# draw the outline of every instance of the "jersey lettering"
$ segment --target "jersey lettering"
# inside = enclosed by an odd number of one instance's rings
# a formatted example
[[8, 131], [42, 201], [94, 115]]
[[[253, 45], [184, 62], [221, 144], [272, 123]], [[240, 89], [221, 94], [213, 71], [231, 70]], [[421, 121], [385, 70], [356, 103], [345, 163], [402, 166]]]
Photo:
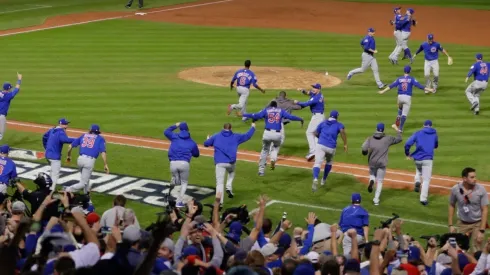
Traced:
[[486, 65], [482, 65], [480, 69], [480, 74], [483, 75], [487, 75], [488, 73], [488, 67]]
[[88, 148], [93, 148], [94, 146], [95, 141], [95, 137], [85, 136], [84, 135], [83, 141], [81, 147]]
[[279, 123], [281, 118], [280, 113], [276, 113], [270, 112], [272, 113], [268, 113], [268, 122], [271, 123]]
[[0, 165], [0, 175], [3, 174], [4, 166], [2, 165]]
[[247, 80], [247, 77], [240, 77], [239, 80], [239, 84], [241, 85], [245, 85]]
[[403, 91], [407, 91], [408, 89], [408, 83], [407, 82], [403, 82], [402, 84], [401, 82], [401, 90]]

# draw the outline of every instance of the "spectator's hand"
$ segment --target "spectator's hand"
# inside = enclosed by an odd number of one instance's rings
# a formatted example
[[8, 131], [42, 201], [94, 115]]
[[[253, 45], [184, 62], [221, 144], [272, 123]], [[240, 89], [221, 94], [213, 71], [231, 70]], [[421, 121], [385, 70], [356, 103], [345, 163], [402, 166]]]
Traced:
[[448, 250], [450, 246], [449, 242], [445, 242], [447, 243], [445, 245], [441, 247], [441, 251], [447, 251]]
[[175, 211], [172, 211], [170, 214], [170, 218], [173, 224], [178, 218], [176, 214]]
[[190, 216], [194, 216], [197, 210], [197, 206], [195, 206], [193, 201], [191, 200], [190, 200], [187, 205], [188, 211], [188, 213]]
[[347, 235], [352, 239], [356, 238], [357, 234], [357, 231], [354, 229], [350, 229], [347, 231]]
[[395, 260], [396, 256], [396, 250], [391, 250], [391, 249], [386, 251], [384, 259], [388, 261], [386, 262], [393, 262], [391, 261]]
[[482, 244], [484, 240], [485, 234], [480, 232], [477, 233], [479, 234], [477, 234], [475, 242], [478, 244]]
[[314, 225], [317, 217], [314, 212], [309, 212], [308, 217], [304, 219], [306, 220], [304, 221], [306, 221], [308, 225]]
[[42, 204], [45, 206], [47, 206], [56, 201], [58, 201], [58, 199], [53, 199], [52, 196], [54, 192], [55, 191], [51, 192], [48, 196], [47, 195]]
[[17, 74], [18, 80], [22, 80], [22, 74], [19, 74], [17, 71]]
[[419, 242], [417, 241], [413, 241], [412, 243], [415, 247], [419, 248], [419, 250], [423, 249], [423, 248]]
[[106, 252], [108, 252], [115, 253], [116, 251], [118, 241], [116, 239], [112, 234], [108, 234], [106, 240]]
[[215, 238], [217, 235], [217, 231], [214, 229], [215, 228], [208, 223], [206, 223], [204, 224], [205, 228], [205, 231], [209, 233], [211, 236], [211, 237]]
[[330, 226], [330, 230], [332, 234], [336, 234], [336, 233], [338, 230], [338, 224], [334, 224]]
[[377, 229], [374, 234], [374, 240], [378, 240], [381, 241], [385, 238], [386, 238], [387, 233], [382, 229]]
[[453, 260], [453, 261], [458, 259], [458, 253], [457, 249], [449, 245], [447, 252], [447, 253]]
[[393, 221], [394, 225], [394, 230], [397, 234], [401, 234], [402, 230], [402, 227], [403, 221], [399, 219], [395, 219], [397, 220]]
[[291, 221], [287, 220], [286, 220], [282, 223], [281, 227], [282, 229], [287, 230], [291, 228], [292, 226], [292, 225]]
[[452, 233], [456, 233], [456, 228], [454, 226], [450, 226], [449, 228], [449, 232]]
[[93, 231], [97, 234], [100, 230], [101, 228], [100, 221], [98, 221], [94, 223], [91, 228], [92, 228]]
[[[225, 220], [227, 224], [231, 222], [231, 221], [237, 217], [237, 215], [235, 214], [228, 214], [225, 219]], [[254, 217], [254, 221], [256, 216], [256, 214]]]
[[12, 213], [12, 201], [9, 199], [7, 199], [7, 205], [6, 203], [7, 209], [10, 213], [11, 211]]
[[223, 194], [221, 192], [217, 192], [215, 198], [215, 203], [218, 203], [219, 204], [221, 200], [221, 198]]
[[269, 198], [265, 195], [260, 195], [257, 204], [259, 204], [259, 206], [264, 207], [266, 206], [266, 204], [269, 200]]
[[69, 199], [67, 193], [68, 192], [63, 192], [63, 195], [60, 200], [64, 207], [67, 208], [69, 207]]

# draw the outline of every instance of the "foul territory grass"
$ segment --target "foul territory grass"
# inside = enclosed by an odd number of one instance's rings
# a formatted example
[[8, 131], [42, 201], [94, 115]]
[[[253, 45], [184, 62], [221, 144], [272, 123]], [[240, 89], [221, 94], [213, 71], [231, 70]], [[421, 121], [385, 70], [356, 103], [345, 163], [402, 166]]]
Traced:
[[[70, 118], [73, 127], [86, 128], [92, 123], [101, 123], [102, 131], [163, 138], [163, 129], [178, 121], [187, 121], [194, 139], [201, 145], [207, 135], [220, 130], [224, 122], [233, 122], [233, 131], [244, 132], [250, 126], [234, 116], [225, 117], [226, 105], [237, 102], [237, 95], [228, 88], [198, 84], [178, 79], [178, 72], [189, 67], [204, 66], [235, 65], [241, 67], [245, 59], [252, 59], [252, 66], [284, 66], [328, 73], [344, 80], [348, 71], [360, 65], [359, 36], [280, 30], [199, 27], [130, 20], [116, 20], [1, 38], [6, 66], [0, 68], [0, 74], [7, 80], [14, 81], [16, 70], [25, 74], [22, 91], [12, 104], [8, 119], [54, 124], [60, 116]], [[471, 166], [477, 168], [480, 179], [490, 179], [488, 151], [485, 146], [490, 130], [487, 126], [490, 115], [490, 104], [486, 92], [481, 96], [481, 116], [473, 116], [464, 93], [466, 86], [464, 79], [476, 52], [485, 52], [485, 48], [479, 48], [459, 45], [447, 45], [441, 41], [454, 59], [454, 65], [449, 67], [445, 57], [441, 58], [440, 87], [437, 94], [425, 95], [421, 90], [415, 90], [411, 109], [405, 128], [404, 139], [420, 128], [426, 119], [432, 119], [439, 134], [440, 147], [436, 152], [433, 174], [459, 176], [462, 167]], [[370, 70], [336, 87], [324, 89], [327, 113], [334, 108], [340, 112], [339, 120], [345, 124], [349, 142], [350, 153], [343, 153], [341, 142], [334, 161], [366, 164], [366, 159], [360, 153], [360, 147], [365, 138], [373, 133], [376, 123], [385, 122], [387, 134], [395, 134], [390, 127], [397, 113], [395, 89], [379, 96]], [[286, 130], [286, 141], [280, 153], [303, 157], [307, 152], [305, 128], [301, 129], [299, 123], [291, 123]], [[386, 59], [393, 48], [393, 40], [377, 38], [378, 58], [382, 80], [389, 84], [401, 74], [403, 66], [392, 66]], [[254, 89], [249, 98], [248, 111], [258, 111], [277, 95], [278, 90], [267, 90], [265, 96]], [[413, 170], [413, 163], [404, 159], [403, 145], [396, 145], [390, 151], [389, 168]], [[242, 149], [260, 151], [263, 122], [257, 122], [258, 130], [252, 140], [242, 145]], [[423, 83], [423, 56], [419, 56], [413, 65], [413, 75]], [[294, 90], [289, 90], [289, 97], [301, 100], [308, 99]], [[309, 121], [311, 114], [307, 109], [294, 113]], [[410, 41], [410, 46], [414, 51], [419, 45], [420, 41]]]
[[457, 0], [435, 0], [431, 1], [421, 0], [395, 0], [397, 1], [391, 0], [344, 0], [342, 1], [357, 2], [382, 3], [391, 3], [395, 5], [425, 5], [447, 7], [461, 8], [489, 10], [490, 8], [490, 3], [485, 0], [469, 0], [465, 1]]
[[[349, 204], [351, 192], [361, 192], [363, 199], [363, 206], [372, 214], [390, 216], [393, 212], [399, 214], [402, 218], [423, 221], [440, 224], [446, 224], [447, 197], [435, 195], [430, 196], [431, 207], [424, 207], [418, 203], [418, 194], [412, 192], [390, 189], [383, 190], [381, 206], [374, 207], [372, 203], [372, 194], [367, 193], [366, 186], [357, 182], [354, 178], [346, 176], [333, 174], [329, 177], [328, 185], [320, 188], [314, 195], [311, 191], [311, 175], [310, 170], [279, 167], [273, 172], [267, 171], [265, 178], [256, 176], [257, 164], [239, 161], [237, 165], [237, 171], [234, 183], [235, 198], [231, 200], [225, 197], [225, 207], [236, 206], [247, 203], [249, 210], [256, 208], [255, 200], [259, 194], [267, 194], [271, 199], [299, 203], [305, 203], [315, 206], [341, 209]], [[155, 150], [108, 144], [108, 160], [112, 173], [164, 180], [170, 180], [169, 166], [166, 151]], [[293, 222], [294, 226], [303, 226], [305, 217], [309, 211], [314, 211], [322, 221], [332, 224], [338, 222], [340, 212], [307, 207], [301, 207], [282, 204], [273, 204], [266, 209], [266, 216], [278, 222], [284, 211], [288, 212], [288, 217]], [[201, 157], [191, 161], [190, 184], [215, 188], [214, 164], [211, 157]], [[41, 135], [8, 130], [4, 141], [15, 147], [42, 150]], [[148, 225], [156, 219], [156, 213], [161, 212], [162, 208], [155, 207], [133, 202], [129, 206], [137, 212], [139, 219], [143, 225]], [[447, 231], [443, 227], [424, 225], [407, 222], [404, 226], [408, 232], [415, 236], [430, 233], [441, 233]], [[112, 206], [112, 196], [93, 194], [92, 198], [96, 207], [96, 212], [101, 213]], [[381, 218], [373, 217], [371, 222], [372, 226], [379, 226]], [[103, 162], [99, 159], [96, 164], [96, 171], [103, 171]], [[212, 203], [214, 197], [205, 198], [204, 203]], [[209, 209], [205, 209], [205, 214], [209, 216]]]

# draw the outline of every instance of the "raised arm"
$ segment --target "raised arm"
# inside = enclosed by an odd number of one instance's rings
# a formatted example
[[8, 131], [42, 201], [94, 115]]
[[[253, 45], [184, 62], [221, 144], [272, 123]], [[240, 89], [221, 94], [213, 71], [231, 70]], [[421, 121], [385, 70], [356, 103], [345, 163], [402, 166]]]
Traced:
[[172, 132], [179, 127], [180, 123], [176, 123], [175, 125], [172, 125], [169, 127], [164, 131], [164, 135], [168, 138], [166, 139], [172, 140], [176, 138], [176, 134]]
[[244, 117], [253, 119], [255, 121], [261, 119], [265, 119], [267, 117], [267, 113], [266, 109], [268, 108], [266, 108], [260, 111], [261, 112], [247, 114], [247, 113], [241, 115]]
[[211, 136], [208, 135], [207, 139], [204, 143], [204, 146], [207, 147], [214, 146], [215, 135]]
[[282, 117], [293, 121], [303, 121], [303, 119], [299, 117], [295, 116], [291, 114], [290, 114], [284, 110], [281, 111], [281, 113]]
[[255, 123], [252, 123], [251, 127], [248, 132], [247, 132], [244, 134], [237, 134], [237, 138], [238, 144], [241, 144], [251, 139], [253, 135], [255, 132]]
[[396, 80], [384, 89], [378, 92], [379, 94], [383, 94], [388, 91], [392, 89], [398, 85], [398, 79]]

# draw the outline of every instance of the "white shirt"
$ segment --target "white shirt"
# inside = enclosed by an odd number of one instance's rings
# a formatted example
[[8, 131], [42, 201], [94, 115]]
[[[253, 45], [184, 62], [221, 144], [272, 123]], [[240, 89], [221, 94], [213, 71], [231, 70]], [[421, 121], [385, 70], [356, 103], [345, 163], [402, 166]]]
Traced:
[[[100, 225], [103, 227], [112, 227], [116, 218], [116, 211], [118, 216], [118, 220], [121, 220], [124, 213], [126, 209], [124, 207], [120, 206], [114, 206], [114, 207], [105, 211], [102, 216], [100, 220]], [[140, 228], [140, 227], [139, 223], [135, 215], [135, 218], [134, 225]]]

